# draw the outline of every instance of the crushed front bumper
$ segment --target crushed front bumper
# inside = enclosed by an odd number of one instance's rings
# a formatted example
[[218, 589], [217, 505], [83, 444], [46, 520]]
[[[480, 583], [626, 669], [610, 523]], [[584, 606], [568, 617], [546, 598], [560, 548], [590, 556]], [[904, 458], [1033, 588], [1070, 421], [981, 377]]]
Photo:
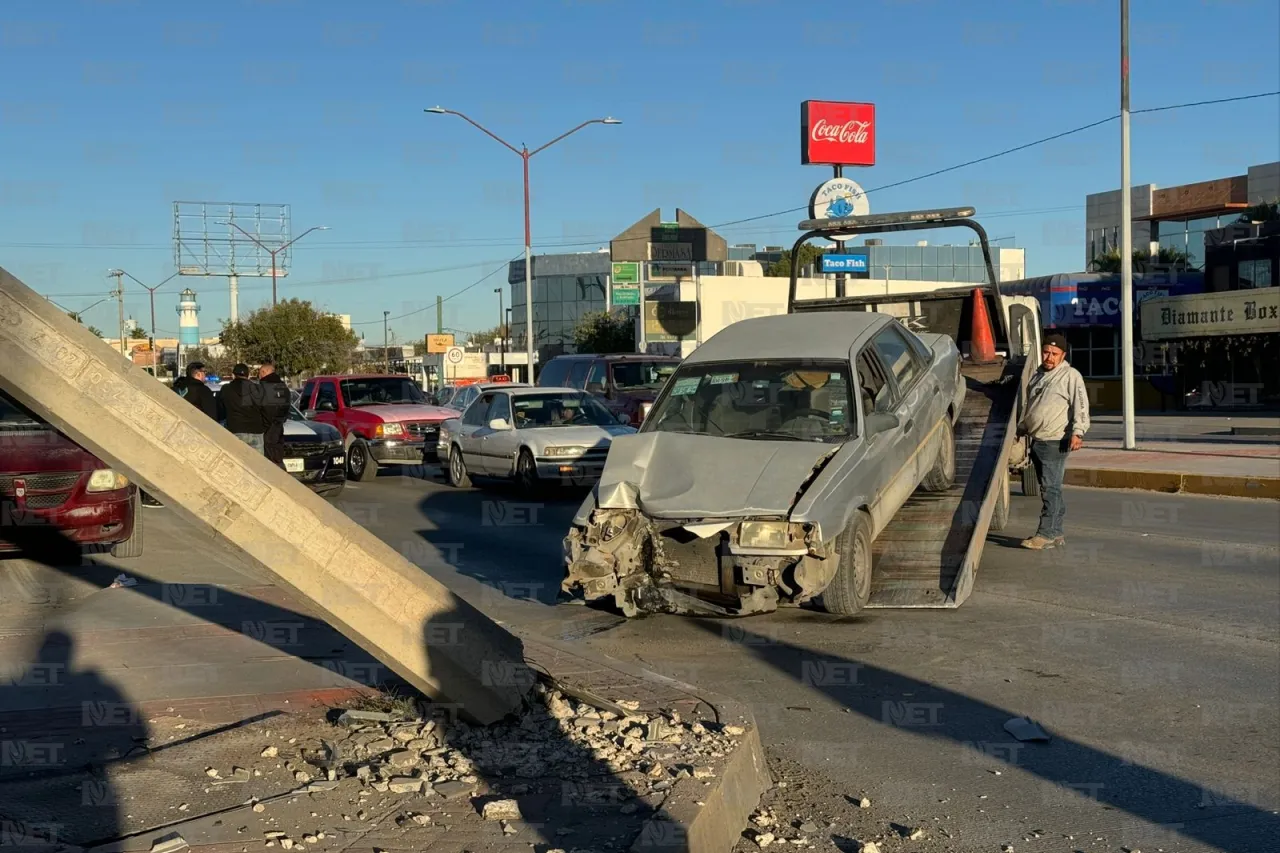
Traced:
[[585, 525], [574, 525], [562, 543], [566, 572], [561, 591], [591, 601], [610, 601], [627, 617], [659, 612], [729, 616], [739, 616], [773, 611], [781, 604], [802, 604], [820, 593], [831, 581], [838, 560], [833, 550], [821, 542], [820, 531], [812, 525], [785, 525], [792, 530], [782, 548], [745, 548], [739, 543], [741, 520], [692, 519], [670, 522], [649, 519], [637, 510], [594, 510]]

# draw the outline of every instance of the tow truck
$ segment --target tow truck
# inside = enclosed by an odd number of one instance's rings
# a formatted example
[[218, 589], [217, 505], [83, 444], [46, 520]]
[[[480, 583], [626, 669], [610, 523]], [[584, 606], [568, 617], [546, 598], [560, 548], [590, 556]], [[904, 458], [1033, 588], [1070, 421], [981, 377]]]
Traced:
[[[1019, 477], [1023, 496], [1038, 496], [1039, 490], [1026, 439], [1017, 437], [1015, 425], [1025, 403], [1027, 383], [1039, 364], [1041, 317], [1036, 298], [1002, 294], [992, 261], [988, 238], [972, 206], [804, 221], [799, 224], [800, 236], [792, 247], [787, 312], [794, 313], [820, 311], [871, 311], [893, 315], [915, 331], [947, 334], [955, 339], [962, 354], [962, 374], [966, 382], [966, 397], [955, 427], [956, 475], [952, 487], [944, 493], [915, 493], [873, 542], [872, 592], [867, 608], [957, 608], [971, 595], [988, 531], [1004, 529], [1009, 517], [1012, 478]], [[972, 229], [982, 249], [987, 278], [986, 287], [945, 288], [924, 292], [849, 295], [849, 281], [861, 287], [867, 280], [837, 278], [835, 295], [802, 300], [798, 294], [800, 248], [811, 240], [841, 241], [857, 235], [957, 227]], [[974, 310], [981, 299], [991, 320], [996, 358], [974, 358], [972, 335]]]

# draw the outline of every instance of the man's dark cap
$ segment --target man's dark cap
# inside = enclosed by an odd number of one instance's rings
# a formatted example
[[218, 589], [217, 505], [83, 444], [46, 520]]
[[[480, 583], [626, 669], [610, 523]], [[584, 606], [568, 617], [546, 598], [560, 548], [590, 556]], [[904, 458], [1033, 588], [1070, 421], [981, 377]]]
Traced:
[[1063, 351], [1065, 354], [1069, 349], [1065, 336], [1060, 333], [1050, 333], [1044, 337], [1043, 344], [1049, 346], [1053, 346]]
[[186, 370], [187, 377], [192, 377], [196, 372], [203, 371], [205, 368], [204, 362], [193, 362], [187, 365]]
[[248, 365], [244, 363], [237, 363], [233, 368], [232, 373], [234, 377], [244, 378], [249, 376], [250, 370]]

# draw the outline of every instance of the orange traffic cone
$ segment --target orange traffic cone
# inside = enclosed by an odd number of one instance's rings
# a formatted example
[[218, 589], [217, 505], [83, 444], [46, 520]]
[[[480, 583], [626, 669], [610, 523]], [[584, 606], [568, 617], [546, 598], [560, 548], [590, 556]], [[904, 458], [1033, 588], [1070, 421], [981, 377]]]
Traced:
[[970, 343], [970, 359], [973, 364], [988, 364], [997, 362], [993, 333], [984, 294], [982, 288], [975, 288], [972, 293], [973, 303]]

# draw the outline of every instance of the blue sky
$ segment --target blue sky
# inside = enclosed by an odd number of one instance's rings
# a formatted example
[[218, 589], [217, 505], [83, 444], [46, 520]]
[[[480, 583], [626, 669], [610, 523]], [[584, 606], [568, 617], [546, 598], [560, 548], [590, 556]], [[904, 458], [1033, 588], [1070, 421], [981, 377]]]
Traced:
[[[459, 119], [421, 111], [436, 104], [467, 113], [514, 144], [535, 147], [586, 119], [613, 115], [625, 124], [591, 127], [532, 158], [534, 251], [593, 250], [656, 207], [670, 217], [678, 206], [710, 225], [801, 206], [829, 170], [799, 165], [799, 103], [806, 98], [877, 103], [878, 166], [847, 171], [868, 190], [1106, 117], [1118, 111], [1118, 0], [865, 0], [854, 18], [835, 24], [783, 0], [471, 0], [232, 0], [174, 3], [161, 0], [5, 0], [0, 25], [0, 264], [68, 309], [84, 310], [107, 294], [111, 266], [156, 284], [174, 272], [172, 205], [178, 199], [289, 204], [295, 235], [313, 225], [330, 226], [298, 242], [281, 292], [351, 316], [378, 343], [385, 309], [401, 341], [435, 330], [435, 296], [456, 294], [521, 251], [520, 159]], [[990, 234], [1027, 249], [1029, 275], [1074, 270], [1082, 265], [1084, 195], [1119, 185], [1119, 123], [1114, 122], [1060, 141], [871, 196], [872, 212], [972, 203]], [[1280, 89], [1280, 5], [1271, 0], [1132, 0], [1132, 104], [1134, 109]], [[1172, 185], [1239, 173], [1280, 153], [1280, 99], [1271, 98], [1133, 118], [1133, 182]], [[188, 282], [200, 293], [202, 332], [213, 332], [229, 312], [225, 278], [172, 280], [157, 293], [157, 327], [176, 331], [176, 293]], [[446, 302], [445, 326], [462, 330], [489, 328], [497, 321], [499, 273]], [[720, 230], [732, 242], [791, 243], [800, 214], [788, 214]], [[241, 313], [270, 302], [270, 281], [241, 279]], [[113, 330], [115, 305], [106, 302], [86, 312], [86, 322]], [[147, 293], [134, 284], [125, 305], [146, 326]]]

